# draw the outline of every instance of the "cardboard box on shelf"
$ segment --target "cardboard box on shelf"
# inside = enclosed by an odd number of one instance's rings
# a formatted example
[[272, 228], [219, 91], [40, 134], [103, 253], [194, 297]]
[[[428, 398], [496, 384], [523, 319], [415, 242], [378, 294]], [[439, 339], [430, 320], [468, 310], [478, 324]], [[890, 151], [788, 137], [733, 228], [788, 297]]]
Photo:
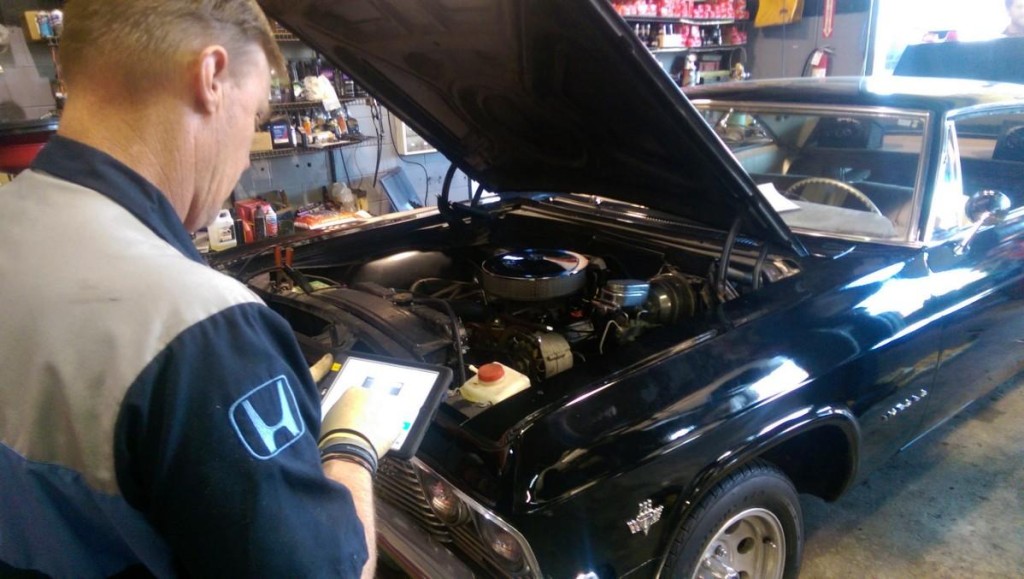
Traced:
[[274, 149], [270, 133], [268, 132], [259, 131], [254, 134], [250, 150], [252, 152], [256, 152], [269, 151]]
[[43, 39], [39, 26], [37, 18], [38, 11], [24, 11], [25, 25], [25, 30], [29, 38], [34, 41], [39, 41]]

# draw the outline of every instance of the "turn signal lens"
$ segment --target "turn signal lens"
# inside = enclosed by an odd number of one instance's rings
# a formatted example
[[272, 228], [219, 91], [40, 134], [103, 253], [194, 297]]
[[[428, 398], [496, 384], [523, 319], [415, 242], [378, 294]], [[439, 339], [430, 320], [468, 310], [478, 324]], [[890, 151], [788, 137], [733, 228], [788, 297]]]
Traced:
[[497, 557], [498, 561], [510, 572], [517, 572], [524, 569], [525, 563], [522, 546], [514, 536], [492, 521], [484, 517], [480, 517], [477, 522], [485, 543]]
[[469, 514], [466, 507], [457, 494], [448, 484], [423, 472], [421, 477], [426, 496], [433, 511], [446, 524], [453, 525], [464, 521]]
[[514, 527], [459, 490], [417, 459], [413, 459], [418, 481], [430, 509], [443, 524], [450, 529], [456, 546], [474, 557], [483, 556], [491, 575], [511, 575], [523, 578], [539, 578], [543, 576], [528, 542]]

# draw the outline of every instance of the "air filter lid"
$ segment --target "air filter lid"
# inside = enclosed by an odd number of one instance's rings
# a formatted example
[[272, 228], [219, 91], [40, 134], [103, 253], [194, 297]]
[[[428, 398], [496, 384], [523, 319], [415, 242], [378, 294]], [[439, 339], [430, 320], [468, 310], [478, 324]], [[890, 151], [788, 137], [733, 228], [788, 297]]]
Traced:
[[576, 292], [585, 285], [586, 279], [583, 274], [589, 262], [585, 256], [568, 250], [528, 249], [498, 255], [487, 259], [483, 264], [483, 285], [485, 290], [494, 295], [509, 299], [534, 301], [566, 296]]

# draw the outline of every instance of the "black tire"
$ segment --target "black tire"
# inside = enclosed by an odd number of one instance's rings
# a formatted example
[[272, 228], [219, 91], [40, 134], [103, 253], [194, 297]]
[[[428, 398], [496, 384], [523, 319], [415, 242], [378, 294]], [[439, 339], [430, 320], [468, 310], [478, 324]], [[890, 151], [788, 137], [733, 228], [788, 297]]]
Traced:
[[[724, 562], [736, 571], [738, 579], [764, 579], [748, 559], [763, 557], [776, 564], [767, 566], [781, 571], [781, 577], [795, 579], [799, 571], [803, 542], [803, 522], [797, 492], [787, 477], [768, 462], [754, 461], [741, 467], [723, 480], [708, 493], [681, 527], [668, 553], [663, 576], [684, 579], [709, 576], [708, 572], [697, 576], [698, 570]], [[721, 548], [717, 557], [706, 555], [714, 550], [712, 541]], [[759, 548], [754, 537], [760, 537], [763, 547]], [[778, 553], [784, 553], [784, 561], [777, 561]], [[726, 545], [735, 542], [737, 548], [730, 550]], [[772, 537], [781, 528], [782, 538]], [[741, 521], [729, 523], [739, 516]], [[731, 532], [726, 533], [727, 522]]]

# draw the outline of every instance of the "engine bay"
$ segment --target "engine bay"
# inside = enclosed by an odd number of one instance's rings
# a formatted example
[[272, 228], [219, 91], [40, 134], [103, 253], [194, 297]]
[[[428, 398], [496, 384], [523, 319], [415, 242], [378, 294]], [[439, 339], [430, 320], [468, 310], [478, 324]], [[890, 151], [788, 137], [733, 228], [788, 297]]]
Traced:
[[[560, 236], [541, 232], [531, 223], [531, 233], [515, 235], [527, 245], [505, 243], [493, 230], [470, 244], [421, 244], [419, 249], [381, 244], [380, 254], [367, 259], [292, 268], [276, 268], [251, 276], [246, 282], [268, 305], [287, 319], [304, 347], [359, 351], [448, 366], [455, 372], [455, 387], [489, 376], [479, 369], [495, 364], [535, 386], [619, 355], [625, 347], [643, 342], [649, 334], [668, 330], [677, 343], [704, 330], [715, 304], [756, 288], [728, 281], [723, 289], [715, 285], [714, 258], [645, 241], [640, 243], [614, 235], [572, 235], [572, 227], [563, 227]], [[565, 240], [564, 249], [536, 243], [537, 238]], [[505, 398], [500, 395], [486, 400], [494, 405]]]

